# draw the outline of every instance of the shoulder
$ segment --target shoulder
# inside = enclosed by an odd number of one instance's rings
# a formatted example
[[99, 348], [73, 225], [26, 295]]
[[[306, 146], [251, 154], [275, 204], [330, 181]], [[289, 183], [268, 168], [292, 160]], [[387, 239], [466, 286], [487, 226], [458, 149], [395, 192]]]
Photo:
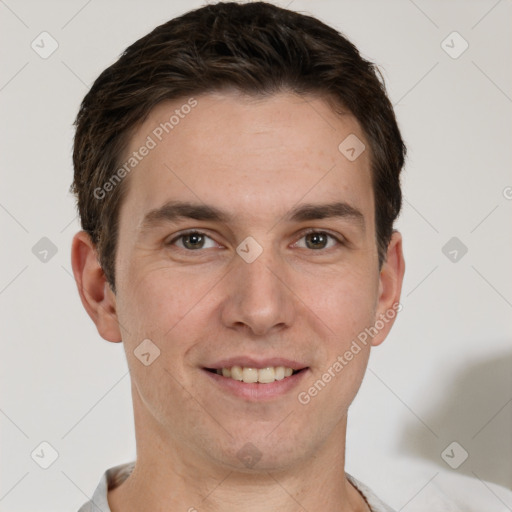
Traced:
[[129, 462], [110, 468], [104, 472], [90, 500], [82, 505], [78, 512], [111, 512], [107, 499], [108, 491], [120, 485], [131, 473], [135, 465], [135, 462]]

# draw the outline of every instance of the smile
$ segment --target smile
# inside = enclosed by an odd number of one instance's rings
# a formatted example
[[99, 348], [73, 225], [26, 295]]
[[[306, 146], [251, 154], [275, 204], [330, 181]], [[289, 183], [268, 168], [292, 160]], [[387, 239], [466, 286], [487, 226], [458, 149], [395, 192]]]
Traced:
[[207, 370], [218, 375], [221, 375], [226, 378], [246, 383], [253, 383], [268, 384], [288, 378], [303, 370], [294, 370], [290, 367], [280, 366], [275, 367], [271, 366], [259, 369], [252, 367], [243, 367], [237, 365], [230, 367], [224, 367], [221, 369], [211, 369], [207, 368]]
[[208, 377], [210, 382], [216, 389], [249, 402], [257, 402], [273, 400], [289, 396], [299, 387], [301, 382], [309, 372], [310, 368], [294, 364], [295, 368], [281, 364], [272, 367], [268, 361], [265, 365], [247, 361], [248, 365], [223, 363], [217, 367], [202, 367], [203, 374]]

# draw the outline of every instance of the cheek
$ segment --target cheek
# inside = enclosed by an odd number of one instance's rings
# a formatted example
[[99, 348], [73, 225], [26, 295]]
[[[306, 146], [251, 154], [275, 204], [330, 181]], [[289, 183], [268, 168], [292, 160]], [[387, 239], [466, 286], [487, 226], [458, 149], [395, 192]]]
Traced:
[[378, 282], [367, 272], [359, 272], [351, 272], [324, 282], [324, 289], [309, 294], [311, 309], [328, 329], [328, 335], [323, 341], [325, 353], [303, 390], [307, 394], [301, 404], [310, 400], [315, 402], [319, 414], [324, 414], [332, 408], [322, 405], [331, 402], [339, 404], [337, 411], [340, 413], [348, 407], [358, 390], [365, 372], [370, 352], [370, 339], [364, 336], [365, 329], [373, 324], [377, 299]]
[[[204, 308], [207, 303], [208, 293], [212, 288], [217, 280], [204, 277], [198, 278], [185, 271], [171, 273], [169, 269], [164, 267], [158, 268], [154, 267], [138, 274], [134, 272], [125, 277], [123, 285], [119, 290], [118, 311], [118, 317], [125, 331], [125, 341], [130, 345], [136, 344], [146, 338], [152, 339], [161, 348], [167, 351], [186, 350], [187, 339], [193, 339], [194, 325], [198, 329], [197, 319], [201, 317], [202, 312], [206, 318]], [[168, 340], [179, 338], [181, 344], [170, 344]], [[179, 336], [186, 329], [189, 336]]]
[[334, 341], [335, 348], [341, 350], [345, 344], [351, 340], [367, 327], [373, 323], [376, 309], [378, 284], [367, 272], [356, 273], [355, 272], [336, 276], [329, 280], [324, 280], [322, 287], [308, 287], [307, 298], [312, 310], [324, 323], [329, 329]]
[[[172, 412], [176, 410], [187, 410], [192, 416], [197, 415], [197, 421], [201, 421], [201, 410], [187, 391], [193, 388], [193, 379], [187, 366], [187, 353], [194, 345], [208, 322], [207, 301], [209, 291], [214, 284], [204, 277], [195, 279], [185, 273], [176, 272], [170, 273], [168, 269], [153, 267], [142, 274], [133, 272], [129, 279], [124, 275], [123, 286], [119, 286], [118, 316], [124, 332], [123, 342], [133, 385], [137, 392], [133, 395], [141, 400], [154, 417], [163, 424], [168, 423]], [[175, 427], [180, 424], [179, 418], [173, 418]], [[145, 361], [144, 354], [149, 353]]]

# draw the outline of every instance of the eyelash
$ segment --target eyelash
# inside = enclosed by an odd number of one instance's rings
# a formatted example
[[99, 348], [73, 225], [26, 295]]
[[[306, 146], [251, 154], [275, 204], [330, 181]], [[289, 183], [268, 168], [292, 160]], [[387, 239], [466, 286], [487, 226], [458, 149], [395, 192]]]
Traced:
[[[322, 234], [336, 241], [338, 245], [344, 245], [343, 240], [326, 231], [311, 228], [303, 232], [299, 240], [310, 234]], [[189, 235], [195, 234], [203, 236], [213, 240], [210, 236], [203, 232], [198, 230], [189, 230], [184, 232], [183, 232], [165, 244], [167, 246], [172, 246], [177, 241]], [[190, 253], [198, 252], [202, 252], [202, 248], [192, 250], [180, 247], [177, 248], [181, 250]], [[334, 248], [332, 246], [331, 248], [313, 249], [309, 249], [310, 251], [315, 252], [325, 252]]]

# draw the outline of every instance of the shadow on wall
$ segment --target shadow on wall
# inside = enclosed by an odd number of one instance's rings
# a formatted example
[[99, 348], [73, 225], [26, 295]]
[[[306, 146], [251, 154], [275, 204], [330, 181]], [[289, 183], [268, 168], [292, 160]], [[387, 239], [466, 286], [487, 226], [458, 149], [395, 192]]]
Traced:
[[512, 489], [512, 352], [502, 357], [491, 359], [468, 368], [456, 375], [452, 383], [440, 400], [437, 408], [421, 418], [427, 426], [422, 426], [420, 422], [412, 422], [405, 426], [399, 448], [409, 454], [432, 461], [445, 469], [471, 476]]

